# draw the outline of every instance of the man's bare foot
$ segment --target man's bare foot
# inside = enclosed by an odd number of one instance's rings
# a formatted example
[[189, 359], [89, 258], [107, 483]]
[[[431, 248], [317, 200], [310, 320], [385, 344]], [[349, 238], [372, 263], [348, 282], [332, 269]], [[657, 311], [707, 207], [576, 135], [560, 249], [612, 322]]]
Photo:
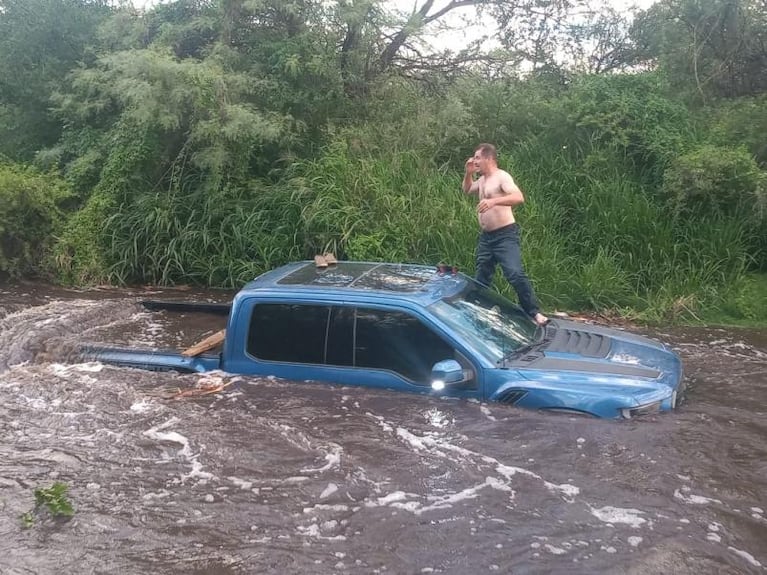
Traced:
[[540, 313], [536, 313], [536, 314], [533, 319], [537, 325], [542, 326], [546, 325], [549, 321], [549, 318]]

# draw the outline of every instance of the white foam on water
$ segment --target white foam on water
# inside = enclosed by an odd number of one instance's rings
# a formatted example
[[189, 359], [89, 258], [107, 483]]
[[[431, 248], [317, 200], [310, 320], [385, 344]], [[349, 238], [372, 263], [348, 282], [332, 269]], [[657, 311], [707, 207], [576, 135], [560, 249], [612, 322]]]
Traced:
[[436, 510], [450, 508], [462, 501], [476, 498], [481, 490], [489, 488], [509, 493], [510, 499], [514, 498], [515, 494], [509, 485], [493, 477], [487, 477], [483, 483], [469, 487], [460, 491], [438, 496], [430, 495], [426, 497], [427, 504], [418, 501], [421, 497], [415, 494], [410, 494], [400, 491], [396, 491], [375, 499], [366, 501], [365, 506], [369, 508], [374, 507], [388, 506], [407, 511], [417, 515]]
[[24, 400], [30, 408], [41, 411], [49, 410], [49, 404], [45, 399], [41, 398], [31, 398], [23, 394], [19, 397]]
[[57, 363], [53, 363], [49, 365], [48, 369], [53, 372], [55, 376], [62, 377], [68, 377], [70, 374], [70, 370], [71, 366]]
[[157, 408], [157, 405], [151, 400], [147, 398], [142, 398], [142, 399], [133, 403], [130, 407], [130, 411], [137, 413], [146, 413], [153, 410]]
[[76, 364], [72, 366], [73, 370], [84, 372], [97, 373], [101, 372], [104, 368], [103, 364], [99, 362], [85, 362], [87, 363]]
[[340, 467], [341, 455], [343, 451], [340, 445], [330, 444], [330, 453], [326, 453], [324, 457], [327, 463], [323, 466], [318, 468], [306, 468], [299, 470], [303, 473], [321, 473], [336, 467]]
[[366, 501], [365, 504], [366, 507], [372, 507], [389, 505], [389, 504], [406, 500], [410, 497], [415, 497], [414, 493], [409, 495], [404, 492], [400, 491], [395, 491], [393, 492], [381, 497], [379, 497], [374, 501]]
[[760, 567], [763, 565], [757, 560], [756, 560], [754, 556], [747, 552], [733, 547], [728, 545], [728, 550], [734, 553], [744, 559], [754, 567]]
[[480, 411], [489, 419], [493, 421], [496, 421], [496, 419], [492, 414], [491, 410], [486, 406], [484, 405], [480, 405]]
[[630, 525], [633, 528], [638, 528], [648, 522], [645, 518], [639, 516], [645, 513], [632, 507], [627, 509], [608, 506], [596, 509], [591, 507], [591, 513], [601, 521], [614, 524], [617, 523]]
[[160, 442], [169, 442], [181, 445], [179, 454], [191, 464], [191, 471], [186, 474], [182, 474], [180, 478], [181, 483], [193, 478], [204, 480], [215, 478], [213, 474], [202, 471], [202, 465], [197, 459], [198, 455], [193, 454], [191, 447], [187, 438], [179, 433], [174, 431], [166, 432], [164, 430], [178, 423], [180, 418], [174, 417], [167, 421], [148, 430], [143, 433], [146, 436]]
[[[309, 477], [303, 476], [290, 476], [292, 477], [288, 477], [281, 482], [286, 483], [300, 483], [305, 482], [309, 480]], [[270, 490], [272, 488], [263, 488], [266, 490]]]
[[712, 542], [719, 543], [721, 542], [721, 536], [716, 533], [712, 532], [708, 532], [706, 538], [707, 540]]
[[465, 500], [476, 498], [481, 490], [487, 487], [510, 493], [513, 499], [514, 492], [508, 485], [495, 478], [487, 477], [484, 483], [470, 487], [458, 492], [441, 496], [429, 496], [428, 498], [432, 503], [416, 511], [417, 514], [439, 509], [450, 508], [455, 504]]
[[689, 487], [683, 487], [674, 491], [674, 498], [681, 500], [682, 502], [697, 505], [703, 505], [711, 503], [723, 504], [720, 500], [703, 496], [687, 493], [690, 491]]
[[509, 466], [502, 464], [493, 458], [485, 457], [486, 461], [496, 463], [496, 470], [509, 479], [515, 475], [520, 474], [534, 478], [543, 482], [546, 488], [553, 492], [559, 492], [572, 502], [572, 499], [580, 493], [580, 489], [576, 486], [567, 483], [561, 484], [555, 484], [543, 479], [540, 475], [526, 469], [518, 467]]
[[751, 507], [750, 510], [752, 513], [757, 514], [763, 514], [764, 512], [762, 508], [756, 507]]
[[349, 511], [349, 506], [340, 504], [336, 505], [321, 504], [317, 504], [312, 507], [305, 507], [302, 513], [307, 514], [322, 511], [344, 512]]
[[197, 456], [194, 456], [191, 460], [192, 468], [190, 472], [181, 476], [182, 483], [189, 479], [198, 479], [205, 480], [214, 479], [217, 477], [209, 472], [202, 471], [202, 464], [197, 460]]
[[308, 436], [300, 431], [288, 425], [281, 423], [277, 424], [268, 421], [264, 421], [267, 426], [277, 430], [282, 437], [291, 444], [304, 451], [309, 451], [326, 450], [324, 457], [326, 465], [316, 468], [301, 468], [300, 473], [321, 473], [334, 468], [340, 467], [341, 456], [344, 451], [340, 445], [333, 443], [329, 443], [325, 445], [314, 445]]
[[319, 498], [324, 499], [328, 497], [334, 493], [338, 491], [338, 486], [334, 483], [329, 483], [327, 487], [325, 489], [321, 494]]
[[171, 496], [171, 493], [167, 490], [163, 489], [158, 492], [152, 492], [144, 494], [142, 497], [145, 501], [148, 501], [156, 499], [162, 499], [167, 498]]
[[435, 408], [433, 408], [424, 413], [424, 416], [427, 422], [431, 425], [438, 428], [444, 428], [455, 422], [451, 419], [449, 417], [439, 410]]
[[[541, 476], [525, 468], [510, 466], [500, 463], [497, 459], [480, 454], [450, 443], [445, 437], [429, 435], [419, 436], [402, 427], [396, 427], [396, 436], [404, 441], [415, 450], [421, 452], [427, 452], [436, 456], [453, 460], [457, 463], [463, 463], [463, 460], [474, 461], [480, 461], [494, 466], [495, 470], [509, 482], [514, 475], [519, 474], [534, 478], [542, 482], [547, 489], [563, 496], [569, 503], [581, 492], [578, 487], [567, 483], [561, 484], [555, 484], [546, 480]], [[374, 416], [382, 427], [387, 426], [391, 428], [381, 417]], [[457, 459], [449, 455], [457, 455]]]
[[627, 541], [631, 547], [637, 547], [642, 543], [643, 539], [642, 537], [636, 536], [631, 536], [627, 538]]
[[315, 524], [312, 524], [308, 526], [302, 526], [300, 524], [297, 528], [300, 534], [306, 536], [315, 538], [320, 540], [333, 541], [345, 541], [347, 537], [343, 535], [329, 536], [322, 535], [321, 530], [319, 525]]
[[435, 446], [434, 442], [430, 438], [424, 437], [418, 437], [406, 429], [399, 427], [396, 430], [397, 435], [412, 447], [420, 451], [428, 451], [430, 448]]
[[565, 549], [557, 547], [554, 546], [549, 544], [545, 544], [544, 546], [547, 551], [554, 555], [562, 555], [568, 553]]
[[250, 490], [253, 486], [253, 482], [241, 479], [230, 475], [227, 479], [242, 490]]

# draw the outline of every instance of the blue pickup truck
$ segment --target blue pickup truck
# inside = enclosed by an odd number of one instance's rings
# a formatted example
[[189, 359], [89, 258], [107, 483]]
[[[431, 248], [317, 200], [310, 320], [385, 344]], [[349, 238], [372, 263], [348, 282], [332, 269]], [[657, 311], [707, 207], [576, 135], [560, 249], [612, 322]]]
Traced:
[[388, 263], [340, 262], [322, 269], [310, 261], [289, 264], [259, 276], [238, 292], [230, 304], [145, 301], [146, 308], [227, 314], [227, 327], [220, 335], [220, 348], [196, 353], [89, 346], [83, 351], [89, 359], [137, 368], [198, 372], [221, 370], [231, 373], [285, 378], [287, 385], [306, 380], [416, 392], [505, 403], [527, 408], [561, 411], [607, 418], [625, 418], [674, 409], [684, 388], [680, 358], [662, 343], [622, 331], [560, 319], [538, 327], [517, 305], [451, 268]]

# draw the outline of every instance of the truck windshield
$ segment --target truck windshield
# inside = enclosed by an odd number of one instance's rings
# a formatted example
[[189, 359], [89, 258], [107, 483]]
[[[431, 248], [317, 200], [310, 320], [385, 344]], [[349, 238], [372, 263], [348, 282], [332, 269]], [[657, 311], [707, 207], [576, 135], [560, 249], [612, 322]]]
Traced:
[[465, 290], [459, 294], [436, 302], [428, 307], [441, 320], [450, 326], [464, 338], [478, 351], [495, 363], [513, 351], [536, 342], [537, 327], [523, 310], [501, 295], [474, 282], [470, 282]]

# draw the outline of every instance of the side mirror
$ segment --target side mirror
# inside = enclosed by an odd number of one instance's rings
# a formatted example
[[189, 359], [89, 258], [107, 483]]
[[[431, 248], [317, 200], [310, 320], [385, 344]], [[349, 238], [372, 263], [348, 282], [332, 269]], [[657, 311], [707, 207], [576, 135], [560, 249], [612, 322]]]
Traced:
[[431, 371], [431, 386], [433, 390], [438, 391], [443, 390], [447, 385], [462, 383], [464, 379], [464, 373], [460, 364], [455, 359], [450, 359], [436, 362]]

